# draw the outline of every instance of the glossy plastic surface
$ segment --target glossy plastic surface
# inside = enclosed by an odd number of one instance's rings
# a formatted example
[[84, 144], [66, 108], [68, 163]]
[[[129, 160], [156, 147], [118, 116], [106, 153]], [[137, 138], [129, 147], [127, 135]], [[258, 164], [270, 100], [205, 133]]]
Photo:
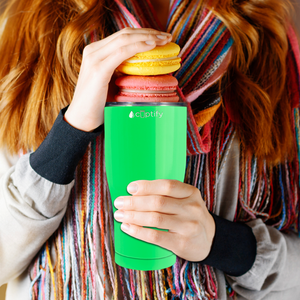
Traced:
[[[146, 106], [116, 106], [104, 107], [104, 126], [105, 160], [106, 172], [113, 208], [113, 213], [117, 210], [114, 205], [114, 200], [120, 196], [128, 196], [127, 185], [131, 182], [137, 180], [174, 179], [184, 182], [186, 159], [187, 125], [187, 106]], [[171, 251], [156, 245], [132, 237], [121, 230], [121, 222], [114, 220], [115, 250], [115, 260], [118, 265], [131, 269], [140, 270], [157, 270], [172, 266], [176, 260], [176, 255]], [[167, 231], [167, 229], [154, 229]]]

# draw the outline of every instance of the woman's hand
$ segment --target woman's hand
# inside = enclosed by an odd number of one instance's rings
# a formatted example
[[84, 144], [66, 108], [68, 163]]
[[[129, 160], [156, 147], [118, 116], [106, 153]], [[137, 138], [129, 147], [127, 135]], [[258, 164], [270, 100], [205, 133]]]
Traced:
[[84, 48], [82, 61], [79, 75], [73, 99], [65, 114], [65, 119], [69, 124], [78, 129], [85, 131], [91, 131], [104, 123], [104, 109], [108, 94], [109, 84], [116, 68], [124, 61], [138, 53], [151, 50], [157, 45], [164, 45], [172, 40], [172, 35], [152, 29], [142, 28], [126, 28], [117, 32], [102, 40], [89, 44]]
[[[115, 207], [120, 208], [114, 215], [116, 220], [122, 222], [121, 229], [125, 232], [134, 237], [141, 240], [158, 245], [171, 251], [181, 258], [190, 261], [200, 261], [206, 258], [210, 251], [215, 232], [215, 223], [213, 218], [206, 207], [199, 190], [194, 186], [175, 180], [164, 180], [163, 179], [150, 181], [143, 180], [135, 181], [138, 187], [136, 193], [129, 189], [133, 183], [128, 184], [128, 192], [134, 196], [126, 196], [118, 197], [114, 203]], [[169, 229], [169, 233], [153, 229], [145, 228], [141, 226], [157, 227], [155, 228]], [[123, 219], [117, 216], [117, 212], [124, 212]], [[123, 230], [124, 223], [129, 224], [129, 230]], [[115, 202], [121, 198], [123, 199], [123, 206]]]

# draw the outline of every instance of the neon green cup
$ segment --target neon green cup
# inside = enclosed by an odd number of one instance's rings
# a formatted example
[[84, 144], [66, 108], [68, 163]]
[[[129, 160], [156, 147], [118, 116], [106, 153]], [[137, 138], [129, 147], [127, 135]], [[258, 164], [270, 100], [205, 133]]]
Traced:
[[[178, 102], [107, 102], [104, 111], [104, 153], [107, 179], [112, 202], [113, 214], [117, 210], [114, 205], [115, 199], [120, 196], [131, 196], [127, 191], [128, 184], [133, 181], [140, 180], [173, 179], [184, 182], [186, 163], [187, 131], [187, 107], [185, 102]], [[114, 219], [115, 261], [118, 265], [126, 268], [145, 271], [162, 269], [172, 266], [176, 260], [176, 255], [171, 251], [160, 246], [143, 241], [127, 234], [121, 230], [121, 223]], [[167, 231], [168, 229], [149, 227], [153, 229]]]

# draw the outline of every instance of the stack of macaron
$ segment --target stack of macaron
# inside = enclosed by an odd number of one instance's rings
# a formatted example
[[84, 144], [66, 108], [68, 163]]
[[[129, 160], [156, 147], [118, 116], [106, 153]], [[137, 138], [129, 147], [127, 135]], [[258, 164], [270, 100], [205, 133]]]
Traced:
[[157, 46], [152, 50], [136, 54], [136, 55], [125, 61], [118, 67], [118, 71], [128, 75], [126, 76], [122, 76], [117, 79], [115, 83], [119, 88], [119, 92], [115, 97], [115, 102], [178, 102], [179, 98], [176, 93], [176, 89], [178, 82], [176, 78], [170, 75], [166, 75], [179, 69], [181, 58], [177, 57], [180, 51], [180, 47], [172, 42], [162, 46]]

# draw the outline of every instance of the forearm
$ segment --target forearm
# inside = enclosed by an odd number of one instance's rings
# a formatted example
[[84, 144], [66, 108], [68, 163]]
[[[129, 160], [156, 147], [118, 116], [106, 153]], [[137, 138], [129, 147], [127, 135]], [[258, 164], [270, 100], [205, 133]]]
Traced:
[[292, 289], [296, 289], [300, 290], [300, 250], [300, 239], [296, 234], [291, 232], [287, 233], [283, 233], [272, 227], [266, 225], [259, 219], [249, 222], [248, 225], [252, 228], [257, 240], [257, 257], [251, 269], [243, 275], [238, 277], [228, 277], [228, 280], [236, 292], [248, 299], [254, 299], [258, 300], [262, 299], [273, 292], [283, 292]]
[[63, 120], [64, 109], [60, 113], [46, 138], [36, 152], [22, 156], [15, 165], [1, 177], [0, 190], [0, 285], [19, 275], [29, 264], [44, 243], [58, 227], [64, 215], [71, 190], [74, 184], [74, 174], [77, 164], [82, 158], [90, 141], [97, 137], [103, 130], [103, 125], [92, 132], [84, 132], [76, 129]]
[[207, 258], [199, 263], [210, 265], [222, 271], [223, 271], [233, 289], [244, 299], [253, 299], [257, 300], [264, 299], [278, 299], [282, 295], [283, 299], [290, 299], [289, 295], [298, 296], [300, 289], [300, 238], [294, 232], [283, 233], [272, 227], [268, 226], [260, 219], [254, 220], [242, 225], [214, 216], [216, 223], [216, 233], [210, 254]]
[[24, 271], [34, 256], [45, 242], [57, 228], [64, 215], [70, 191], [74, 183], [72, 182], [67, 185], [61, 185], [55, 184], [39, 176], [31, 167], [29, 163], [29, 155], [24, 155], [18, 162], [15, 167], [11, 168], [1, 179], [0, 184], [0, 266], [1, 270], [0, 275], [0, 285], [4, 284]]

